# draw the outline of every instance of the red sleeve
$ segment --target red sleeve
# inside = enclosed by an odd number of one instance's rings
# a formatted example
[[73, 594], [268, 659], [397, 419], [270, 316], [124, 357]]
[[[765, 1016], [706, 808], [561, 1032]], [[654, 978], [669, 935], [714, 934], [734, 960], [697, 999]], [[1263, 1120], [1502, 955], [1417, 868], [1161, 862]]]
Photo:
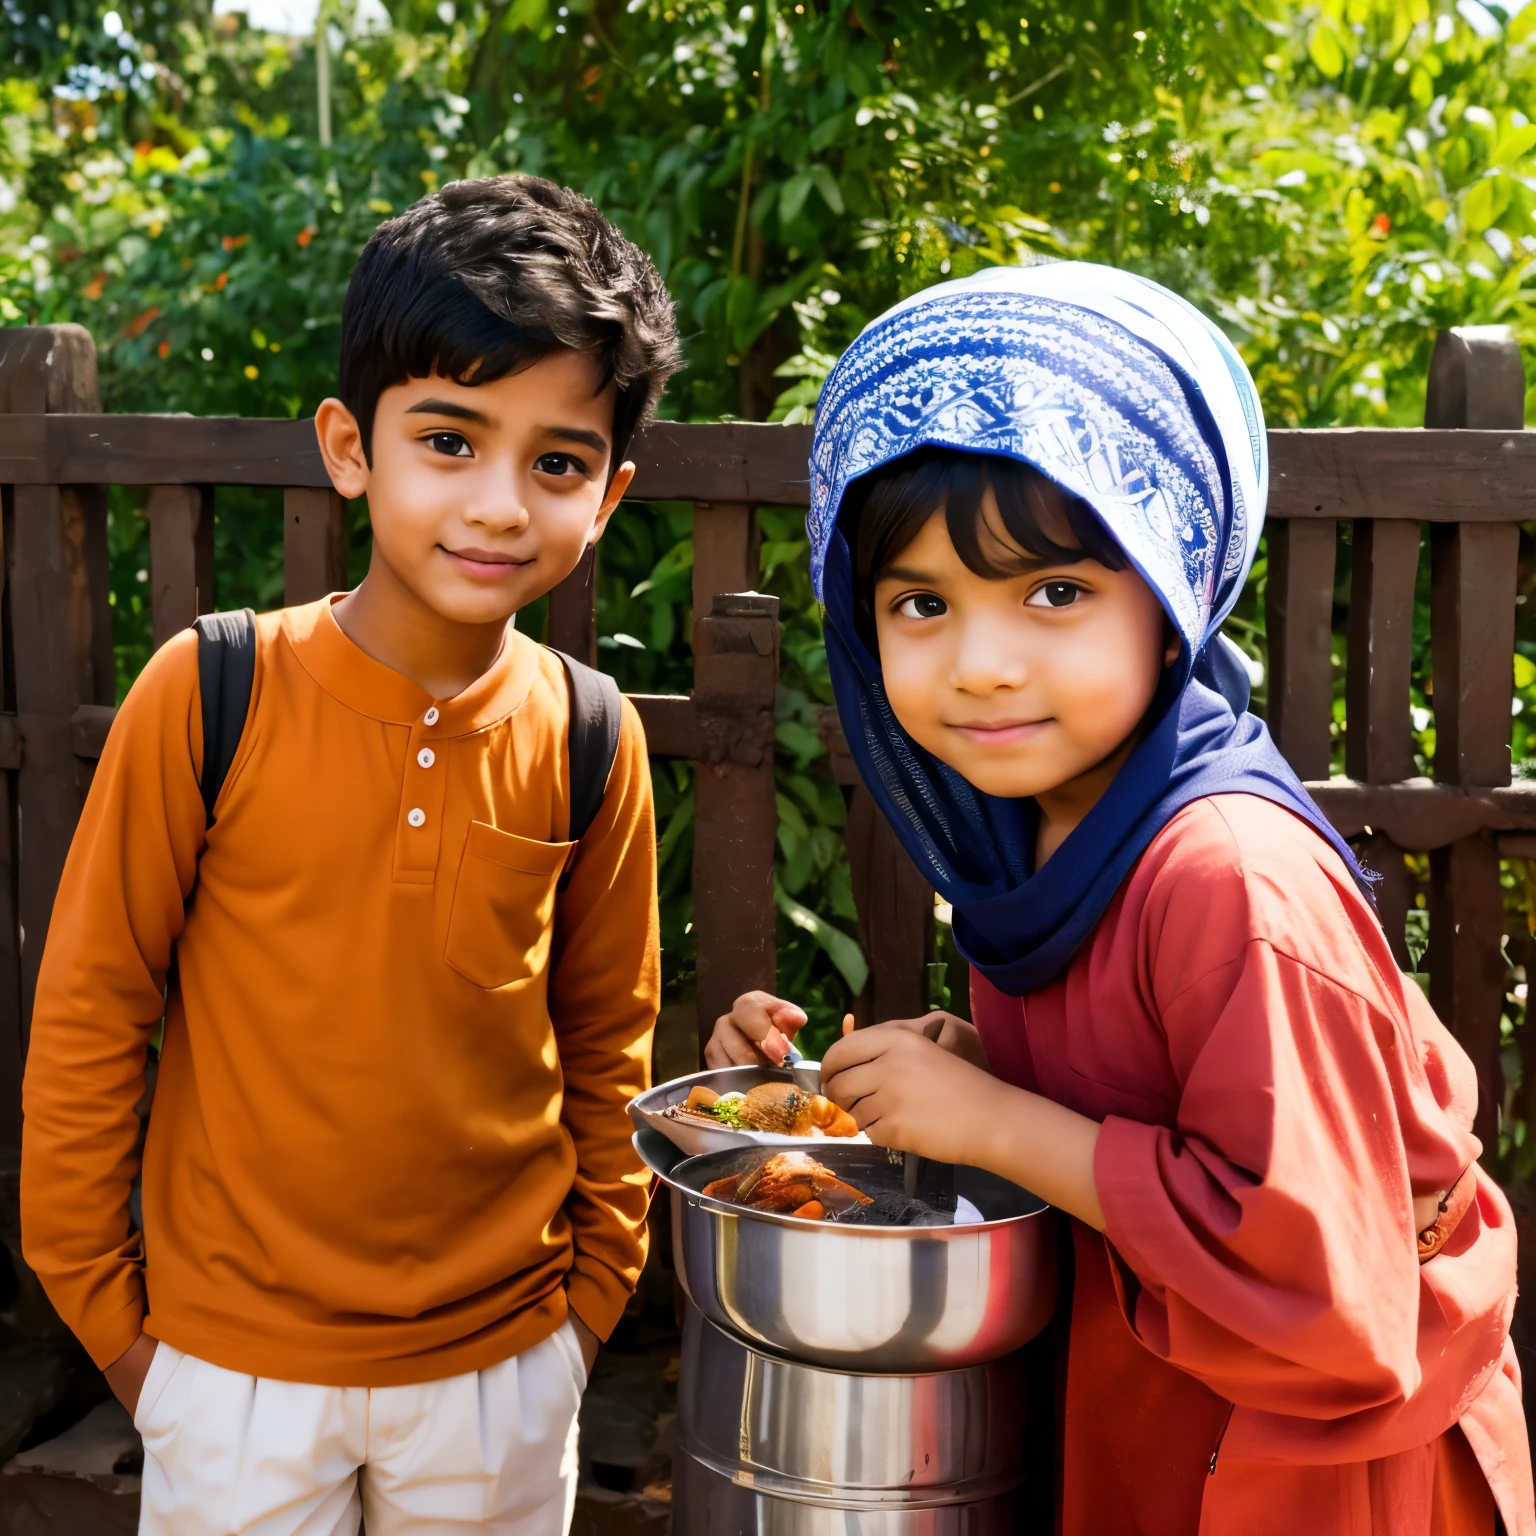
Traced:
[[[1236, 862], [1214, 882], [1207, 866], [1199, 891], [1157, 904], [1158, 1011], [1181, 1088], [1173, 1126], [1110, 1117], [1102, 1126], [1094, 1172], [1128, 1320], [1147, 1348], [1257, 1415], [1245, 1415], [1244, 1436], [1260, 1446], [1307, 1438], [1304, 1421], [1332, 1423], [1332, 1459], [1354, 1459], [1336, 1421], [1357, 1414], [1361, 1458], [1430, 1439], [1455, 1421], [1472, 1383], [1479, 1391], [1501, 1352], [1513, 1290], [1513, 1234], [1502, 1200], [1488, 1181], [1446, 1250], [1424, 1267], [1417, 1261], [1412, 1196], [1449, 1187], [1481, 1150], [1463, 1122], [1469, 1062], [1389, 963], [1350, 966], [1345, 977], [1308, 962], [1305, 925], [1339, 915], [1338, 888], [1314, 859], [1315, 892]], [[1224, 961], [1187, 979], [1178, 972], [1181, 945], [1208, 963], [1213, 927], [1244, 936]], [[1386, 951], [1368, 908], [1356, 901], [1360, 947]], [[1335, 932], [1317, 952], [1338, 946]]]

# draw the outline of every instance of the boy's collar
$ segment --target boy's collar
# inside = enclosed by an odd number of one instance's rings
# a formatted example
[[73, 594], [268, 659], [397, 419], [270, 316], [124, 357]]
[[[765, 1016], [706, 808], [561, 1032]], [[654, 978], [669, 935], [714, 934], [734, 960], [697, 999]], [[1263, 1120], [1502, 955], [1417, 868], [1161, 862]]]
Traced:
[[317, 602], [285, 610], [282, 616], [283, 633], [304, 668], [325, 691], [352, 710], [378, 721], [409, 726], [422, 724], [429, 709], [439, 710], [430, 734], [445, 738], [468, 734], [491, 725], [513, 713], [525, 700], [536, 672], [538, 647], [512, 630], [496, 662], [468, 688], [450, 700], [435, 700], [412, 680], [366, 654], [342, 632], [332, 612], [332, 604], [341, 594], [333, 594]]

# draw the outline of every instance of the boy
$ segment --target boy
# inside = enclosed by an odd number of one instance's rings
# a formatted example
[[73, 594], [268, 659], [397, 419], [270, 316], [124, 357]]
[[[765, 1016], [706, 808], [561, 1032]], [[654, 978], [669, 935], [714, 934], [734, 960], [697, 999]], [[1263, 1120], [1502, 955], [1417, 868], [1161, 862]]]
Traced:
[[[644, 736], [628, 704], [601, 809], [578, 845], [569, 843], [568, 694], [561, 661], [512, 629], [512, 615], [568, 575], [602, 531], [634, 473], [622, 454], [680, 360], [671, 303], [651, 263], [581, 197], [538, 179], [512, 176], [450, 185], [375, 232], [353, 273], [344, 314], [339, 398], [323, 402], [315, 426], [328, 471], [343, 496], [367, 496], [375, 541], [368, 576], [354, 592], [257, 620], [255, 686], [241, 741], [211, 815], [203, 807], [197, 636], [189, 630], [157, 653], [123, 705], [97, 772], [58, 894], [36, 999], [26, 1083], [22, 1205], [26, 1256], [144, 1435], [143, 1531], [188, 1536], [352, 1532], [492, 1531], [537, 1536], [566, 1530], [574, 1503], [576, 1411], [593, 1354], [619, 1318], [645, 1256], [646, 1175], [629, 1148], [624, 1102], [644, 1087], [659, 986], [653, 824]], [[128, 1198], [147, 1045], [164, 1016], [164, 1044], [143, 1162], [143, 1238], [129, 1227]]]

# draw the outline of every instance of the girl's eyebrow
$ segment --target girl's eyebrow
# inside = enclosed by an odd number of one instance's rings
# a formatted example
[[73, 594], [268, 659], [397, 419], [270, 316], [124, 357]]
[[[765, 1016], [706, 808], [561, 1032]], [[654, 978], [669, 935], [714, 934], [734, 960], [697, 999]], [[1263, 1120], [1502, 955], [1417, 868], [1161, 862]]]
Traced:
[[[921, 585], [932, 585], [940, 579], [932, 572], [904, 566], [892, 565], [882, 570], [876, 577], [876, 583], [896, 581]], [[1035, 557], [1020, 557], [1017, 562], [1017, 569], [1009, 574], [1026, 575], [1058, 565], [1068, 565], [1079, 564], [1091, 557], [1084, 552], [1071, 561], [1059, 561]]]

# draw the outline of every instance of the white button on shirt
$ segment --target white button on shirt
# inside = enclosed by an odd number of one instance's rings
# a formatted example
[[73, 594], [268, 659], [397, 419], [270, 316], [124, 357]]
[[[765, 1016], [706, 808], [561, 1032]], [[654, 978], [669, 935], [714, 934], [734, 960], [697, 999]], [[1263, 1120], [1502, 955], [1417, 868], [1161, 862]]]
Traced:
[[425, 812], [420, 807], [409, 810], [406, 820], [410, 826], [418, 828], [424, 825], [426, 818]]
[[430, 727], [435, 725], [438, 721], [440, 717], [439, 709], [434, 705], [427, 710], [424, 716], [424, 724]]
[[433, 766], [435, 762], [435, 755], [432, 749], [424, 747], [417, 753], [417, 761], [420, 767], [427, 769]]

